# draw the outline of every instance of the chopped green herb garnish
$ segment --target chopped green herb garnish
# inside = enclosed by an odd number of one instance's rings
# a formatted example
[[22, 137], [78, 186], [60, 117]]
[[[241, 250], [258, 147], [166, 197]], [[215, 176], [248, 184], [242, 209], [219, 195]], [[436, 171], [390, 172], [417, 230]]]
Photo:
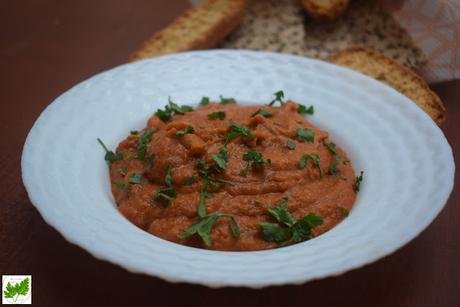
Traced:
[[114, 184], [117, 188], [122, 190], [127, 189], [128, 186], [125, 183], [117, 181], [112, 182], [114, 183]]
[[122, 158], [124, 157], [120, 154], [117, 154], [112, 151], [108, 150], [108, 149], [101, 139], [97, 138], [97, 140], [103, 148], [105, 150], [105, 154], [104, 158], [110, 166], [113, 162], [124, 159]]
[[[251, 150], [244, 154], [243, 155], [243, 160], [248, 162], [247, 168], [251, 163], [253, 169], [256, 171], [262, 171], [265, 163], [271, 164], [271, 159], [264, 160], [262, 154], [253, 149], [251, 149]], [[244, 172], [247, 173], [247, 170]]]
[[137, 130], [133, 130], [129, 132], [131, 133], [129, 134], [134, 135], [138, 135], [139, 132]]
[[265, 117], [272, 117], [273, 115], [274, 114], [269, 111], [261, 109], [259, 109], [250, 116], [253, 117], [257, 115], [261, 115]]
[[231, 130], [227, 133], [226, 138], [228, 141], [232, 140], [237, 137], [242, 136], [242, 137], [247, 139], [248, 140], [254, 140], [255, 138], [251, 133], [251, 131], [246, 126], [237, 124], [237, 123], [232, 120], [230, 120]]
[[195, 182], [196, 178], [195, 176], [191, 176], [191, 177], [184, 178], [183, 183], [185, 185], [191, 185]]
[[132, 184], [140, 184], [142, 180], [142, 174], [140, 173], [134, 173], [128, 178], [128, 182]]
[[176, 114], [182, 115], [188, 112], [192, 112], [193, 111], [193, 107], [185, 105], [181, 106], [178, 105], [172, 101], [169, 96], [168, 101], [168, 105], [166, 105], [164, 110], [158, 109], [155, 113], [155, 115], [163, 121], [165, 122], [171, 119], [173, 115], [178, 115]]
[[313, 115], [314, 113], [314, 107], [312, 105], [307, 108], [307, 107], [301, 104], [298, 104], [297, 111], [297, 113], [302, 114], [306, 114]]
[[263, 232], [264, 238], [267, 241], [280, 243], [280, 246], [284, 246], [288, 245], [312, 238], [311, 230], [315, 227], [323, 224], [323, 219], [313, 213], [310, 213], [306, 216], [296, 221], [287, 208], [288, 199], [284, 197], [281, 202], [277, 204], [275, 208], [267, 209], [268, 211], [277, 222], [278, 223], [260, 223]]
[[349, 212], [350, 212], [348, 209], [341, 207], [343, 215], [343, 216], [348, 217], [349, 216]]
[[336, 147], [336, 144], [331, 142], [332, 143], [324, 143], [324, 145], [337, 159], [337, 160], [343, 164], [345, 164], [349, 162], [349, 160], [342, 156], [338, 151]]
[[201, 107], [202, 106], [206, 106], [208, 105], [210, 101], [209, 97], [204, 96], [204, 98], [203, 96], [200, 102]]
[[144, 158], [147, 150], [147, 146], [151, 139], [154, 132], [154, 129], [147, 129], [143, 131], [138, 140], [137, 148], [138, 154], [137, 153], [137, 158], [142, 159]]
[[320, 176], [321, 177], [323, 176], [321, 167], [320, 166], [320, 160], [319, 156], [315, 153], [311, 153], [310, 155], [306, 154], [302, 156], [300, 160], [298, 165], [299, 169], [303, 169], [306, 167], [308, 159], [309, 160], [311, 160], [316, 168], [318, 168]]
[[168, 165], [168, 166], [165, 177], [165, 183], [168, 187], [172, 187], [172, 178], [171, 174], [172, 170], [172, 165]]
[[293, 140], [289, 139], [287, 140], [287, 144], [286, 144], [289, 149], [294, 150], [296, 148], [296, 144]]
[[157, 191], [154, 195], [154, 200], [163, 202], [165, 207], [175, 198], [177, 194], [175, 190], [171, 187], [167, 187], [169, 188], [163, 188]]
[[360, 186], [362, 182], [363, 178], [363, 171], [361, 171], [359, 176], [357, 176], [355, 182], [353, 186], [353, 188], [355, 192], [359, 192], [360, 190]]
[[217, 111], [219, 112], [213, 112], [209, 114], [208, 115], [208, 119], [213, 120], [222, 120], [226, 118], [226, 113], [222, 111]]
[[126, 169], [123, 167], [119, 167], [121, 168], [117, 168], [119, 169], [117, 170], [120, 175], [124, 177], [125, 175], [126, 177]]
[[153, 161], [153, 154], [149, 154], [149, 156], [148, 154], [144, 161], [144, 166], [148, 172], [149, 171], [150, 171], [152, 167]]
[[187, 134], [195, 132], [194, 131], [194, 130], [192, 126], [186, 126], [184, 129], [176, 131], [175, 135], [181, 137]]
[[338, 168], [337, 169], [337, 164], [335, 163], [331, 163], [328, 168], [328, 173], [331, 175], [335, 175], [339, 173], [340, 172]]
[[298, 128], [296, 131], [296, 135], [299, 140], [302, 141], [310, 142], [310, 143], [314, 141], [314, 131], [308, 128]]
[[279, 91], [275, 93], [274, 92], [275, 97], [269, 104], [268, 102], [268, 106], [271, 106], [277, 102], [280, 102], [280, 105], [283, 105], [284, 103], [283, 98], [284, 100], [284, 93], [283, 91]]
[[214, 161], [218, 167], [219, 169], [223, 170], [226, 168], [226, 164], [228, 161], [228, 153], [227, 146], [225, 145], [221, 147], [219, 154], [212, 154], [211, 157]]
[[224, 104], [235, 104], [236, 102], [236, 100], [235, 99], [230, 97], [226, 98], [221, 95], [219, 96], [220, 98], [220, 104], [226, 105]]

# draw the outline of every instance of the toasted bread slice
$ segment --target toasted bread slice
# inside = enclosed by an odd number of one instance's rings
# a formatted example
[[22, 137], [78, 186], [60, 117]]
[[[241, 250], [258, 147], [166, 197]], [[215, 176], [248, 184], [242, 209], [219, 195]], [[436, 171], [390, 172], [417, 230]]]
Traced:
[[234, 29], [238, 25], [244, 14], [246, 4], [246, 0], [203, 0], [196, 6], [189, 9], [165, 28], [155, 34], [144, 43], [141, 48], [131, 55], [130, 60], [137, 60], [149, 57], [195, 49], [206, 49], [214, 46]]
[[330, 62], [351, 68], [385, 83], [407, 96], [431, 117], [438, 125], [442, 124], [446, 116], [446, 110], [440, 98], [431, 90], [426, 82], [412, 70], [396, 61], [378, 52], [371, 49], [359, 46], [355, 46], [340, 51], [329, 58]]
[[342, 15], [342, 14], [348, 6], [349, 0], [302, 0], [302, 4], [307, 13], [312, 17], [316, 19], [323, 19], [332, 20], [337, 18]]

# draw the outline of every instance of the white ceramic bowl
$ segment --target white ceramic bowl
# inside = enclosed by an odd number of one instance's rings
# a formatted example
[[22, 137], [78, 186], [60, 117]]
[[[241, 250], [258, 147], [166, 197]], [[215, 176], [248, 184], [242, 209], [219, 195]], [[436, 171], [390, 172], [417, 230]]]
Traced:
[[[453, 186], [454, 164], [451, 149], [441, 131], [425, 113], [406, 97], [379, 82], [353, 71], [320, 61], [301, 57], [264, 52], [238, 51], [202, 51], [165, 56], [124, 65], [97, 75], [77, 85], [56, 99], [41, 115], [32, 128], [25, 143], [22, 160], [23, 180], [31, 200], [48, 223], [59, 231], [67, 240], [84, 248], [96, 257], [119, 265], [130, 271], [147, 273], [169, 281], [197, 283], [213, 287], [228, 286], [260, 287], [281, 284], [293, 284], [337, 274], [365, 265], [393, 252], [418, 235], [438, 214], [447, 200]], [[118, 213], [110, 191], [108, 169], [96, 139], [100, 136], [112, 149], [132, 130], [141, 129], [155, 110], [167, 103], [168, 95], [181, 104], [196, 104], [204, 94], [216, 100], [220, 94], [232, 97], [243, 103], [265, 103], [272, 98], [272, 94], [281, 88], [289, 99], [315, 107], [315, 115], [310, 117], [315, 124], [331, 133], [332, 139], [345, 149], [357, 171], [365, 170], [364, 181], [355, 206], [348, 218], [328, 232], [312, 240], [284, 248], [254, 252], [220, 252], [186, 247], [163, 240], [139, 229]]]

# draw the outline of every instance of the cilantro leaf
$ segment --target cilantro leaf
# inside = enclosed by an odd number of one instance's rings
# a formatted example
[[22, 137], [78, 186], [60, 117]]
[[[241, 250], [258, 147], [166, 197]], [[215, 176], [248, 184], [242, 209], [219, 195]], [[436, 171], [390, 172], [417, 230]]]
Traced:
[[117, 154], [112, 151], [108, 150], [108, 149], [101, 139], [97, 138], [97, 140], [103, 148], [105, 150], [105, 154], [104, 158], [110, 166], [113, 162], [124, 159], [122, 158], [124, 157], [120, 154]]
[[113, 183], [117, 188], [122, 190], [127, 189], [128, 186], [125, 183], [117, 181], [114, 181]]
[[144, 166], [147, 171], [150, 171], [152, 167], [153, 161], [153, 154], [149, 154], [149, 156], [148, 154], [144, 161]]
[[230, 97], [226, 98], [221, 95], [219, 96], [220, 98], [220, 104], [226, 105], [224, 104], [235, 104], [236, 102], [236, 100], [235, 99]]
[[336, 148], [336, 144], [331, 142], [332, 143], [324, 143], [324, 146], [335, 156], [337, 160], [343, 164], [350, 162], [350, 161], [341, 155]]
[[363, 173], [365, 172], [361, 171], [359, 176], [356, 177], [355, 184], [354, 182], [353, 188], [355, 192], [359, 192], [360, 190], [360, 186], [362, 182], [363, 178]]
[[314, 131], [308, 128], [298, 128], [296, 131], [296, 135], [299, 140], [302, 141], [310, 142], [310, 143], [314, 141]]
[[230, 124], [231, 126], [230, 130], [227, 134], [226, 137], [228, 141], [232, 140], [240, 135], [248, 140], [254, 140], [255, 138], [251, 133], [251, 132], [246, 126], [237, 124], [237, 123], [232, 120], [230, 120]]
[[234, 238], [238, 238], [240, 235], [240, 229], [236, 219], [232, 214], [230, 217], [230, 229], [231, 233]]
[[266, 105], [271, 106], [277, 102], [280, 102], [280, 105], [284, 105], [284, 100], [283, 102], [284, 96], [284, 92], [280, 90], [279, 92], [274, 93], [275, 97], [271, 102]]
[[321, 177], [323, 176], [321, 167], [320, 166], [320, 160], [319, 156], [315, 153], [310, 153], [312, 154], [307, 154], [303, 155], [299, 161], [298, 167], [300, 168], [298, 169], [304, 169], [307, 165], [308, 160], [311, 160], [315, 167], [318, 168], [320, 176]]
[[258, 109], [258, 110], [254, 112], [251, 116], [252, 117], [253, 117], [257, 115], [261, 115], [265, 117], [272, 117], [273, 115], [274, 114], [269, 111], [261, 109]]
[[137, 130], [133, 130], [129, 132], [131, 133], [129, 134], [134, 135], [138, 135], [139, 132]]
[[188, 125], [184, 129], [176, 131], [175, 135], [180, 137], [190, 133], [193, 133], [194, 131], [193, 127]]
[[314, 107], [312, 105], [307, 108], [305, 105], [299, 104], [298, 103], [297, 112], [299, 114], [306, 114], [313, 115], [314, 113]]
[[348, 209], [341, 207], [342, 211], [344, 217], [348, 217], [350, 212]]
[[226, 113], [222, 111], [217, 111], [219, 112], [213, 112], [209, 114], [208, 115], [208, 119], [213, 120], [222, 120], [226, 118]]
[[128, 182], [132, 184], [140, 184], [142, 180], [142, 174], [140, 173], [134, 173], [128, 178]]
[[296, 144], [293, 140], [289, 139], [287, 140], [287, 144], [286, 144], [289, 149], [294, 150], [296, 148]]
[[206, 106], [208, 105], [210, 101], [209, 97], [203, 96], [200, 102], [201, 107], [202, 106]]
[[206, 215], [206, 213], [205, 200], [213, 197], [211, 193], [206, 192], [206, 190], [204, 186], [202, 186], [200, 190], [200, 194], [198, 206], [198, 216], [201, 217], [205, 217]]

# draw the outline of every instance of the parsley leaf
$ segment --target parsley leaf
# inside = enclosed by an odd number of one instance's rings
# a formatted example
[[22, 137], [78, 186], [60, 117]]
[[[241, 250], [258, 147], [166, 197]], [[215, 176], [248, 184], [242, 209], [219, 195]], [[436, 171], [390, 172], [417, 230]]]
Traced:
[[174, 199], [177, 195], [176, 191], [171, 187], [166, 187], [168, 188], [162, 188], [155, 192], [154, 196], [154, 200], [163, 202], [165, 207]]
[[209, 97], [203, 96], [200, 102], [201, 107], [202, 106], [206, 106], [208, 105], [210, 101]]
[[161, 120], [165, 122], [171, 119], [173, 115], [178, 115], [176, 114], [182, 115], [188, 112], [192, 112], [193, 108], [190, 106], [185, 105], [181, 106], [178, 105], [172, 101], [170, 97], [168, 99], [168, 105], [166, 105], [164, 110], [159, 109], [155, 112], [155, 116], [157, 116]]
[[132, 184], [140, 184], [142, 180], [142, 174], [140, 173], [134, 173], [128, 178], [128, 182]]
[[302, 114], [306, 114], [313, 115], [314, 113], [314, 107], [312, 105], [307, 108], [305, 105], [299, 104], [298, 103], [297, 112], [297, 113]]
[[259, 109], [250, 116], [253, 117], [257, 115], [261, 115], [265, 117], [272, 117], [273, 115], [274, 114], [269, 111], [261, 109]]
[[287, 140], [287, 144], [286, 144], [289, 149], [294, 150], [296, 148], [296, 144], [293, 140], [289, 139]]
[[168, 165], [167, 171], [165, 177], [165, 179], [164, 179], [167, 186], [170, 187], [172, 186], [172, 178], [171, 174], [172, 170], [172, 165]]
[[120, 154], [117, 154], [112, 151], [108, 150], [108, 149], [101, 139], [97, 138], [97, 140], [103, 148], [105, 150], [105, 154], [104, 158], [110, 166], [113, 162], [124, 159], [122, 158], [124, 157]]
[[137, 158], [142, 159], [144, 158], [147, 150], [147, 145], [150, 141], [154, 132], [154, 129], [147, 129], [143, 131], [138, 140], [137, 148], [138, 154], [137, 153]]
[[[250, 163], [255, 171], [262, 171], [265, 163], [271, 164], [271, 159], [265, 160], [264, 161], [262, 154], [253, 149], [251, 149], [251, 150], [244, 154], [243, 155], [243, 160], [248, 162], [248, 166]], [[244, 172], [247, 173], [247, 170]]]
[[184, 129], [176, 131], [175, 135], [180, 137], [190, 133], [193, 133], [194, 131], [193, 127], [191, 126], [186, 126]]
[[270, 242], [276, 242], [280, 243], [280, 246], [284, 246], [299, 242], [303, 240], [307, 240], [312, 238], [311, 230], [315, 227], [323, 224], [323, 219], [315, 214], [311, 213], [304, 217], [296, 221], [287, 209], [288, 199], [285, 197], [275, 208], [267, 209], [268, 211], [277, 222], [278, 223], [260, 223], [263, 233], [264, 239]]
[[4, 293], [3, 293], [5, 298], [9, 298], [13, 299], [14, 302], [16, 302], [18, 297], [22, 294], [24, 296], [28, 294], [30, 281], [28, 277], [21, 281], [21, 282], [17, 283], [13, 286], [9, 281], [7, 284]]
[[336, 144], [331, 142], [332, 143], [324, 143], [324, 145], [337, 159], [337, 160], [343, 164], [345, 164], [349, 162], [349, 160], [344, 157], [340, 154], [336, 148]]
[[273, 99], [269, 104], [268, 102], [268, 106], [271, 106], [277, 102], [280, 102], [280, 105], [284, 105], [284, 100], [283, 102], [284, 96], [284, 92], [280, 90], [281, 91], [279, 91], [275, 93], [274, 92], [275, 98], [276, 99]]
[[213, 112], [209, 114], [208, 115], [208, 119], [213, 120], [218, 120], [216, 119], [222, 120], [226, 118], [226, 113], [222, 111], [217, 111], [219, 112]]
[[246, 126], [237, 124], [237, 123], [232, 120], [230, 120], [231, 129], [230, 130], [226, 135], [227, 140], [229, 141], [239, 136], [241, 136], [247, 139], [248, 140], [254, 140], [255, 138], [251, 133], [251, 131]]
[[356, 177], [355, 184], [354, 182], [353, 188], [355, 192], [359, 192], [360, 190], [360, 186], [362, 182], [363, 178], [363, 173], [365, 172], [361, 171], [359, 176]]
[[318, 168], [320, 176], [321, 177], [323, 176], [321, 167], [320, 166], [320, 160], [319, 156], [315, 153], [311, 153], [310, 155], [306, 154], [302, 156], [300, 160], [298, 165], [299, 169], [303, 169], [306, 167], [308, 160], [311, 160], [316, 168]]
[[226, 98], [221, 95], [219, 96], [220, 98], [220, 104], [226, 105], [224, 104], [235, 104], [236, 102], [236, 100], [235, 99], [230, 97]]
[[340, 171], [339, 170], [336, 163], [331, 163], [328, 168], [328, 172], [330, 175], [334, 175], [339, 174]]
[[302, 141], [310, 142], [310, 143], [314, 141], [314, 131], [308, 128], [298, 128], [296, 131], [296, 135], [299, 140]]
[[185, 185], [192, 185], [195, 181], [196, 180], [195, 176], [191, 176], [191, 177], [184, 178], [183, 183]]
[[227, 146], [225, 145], [221, 147], [219, 154], [212, 154], [211, 157], [215, 162], [219, 169], [223, 170], [226, 168], [226, 164], [228, 161], [228, 153]]
[[126, 169], [123, 167], [119, 167], [121, 168], [117, 168], [119, 169], [117, 170], [120, 175], [124, 177], [126, 176]]

